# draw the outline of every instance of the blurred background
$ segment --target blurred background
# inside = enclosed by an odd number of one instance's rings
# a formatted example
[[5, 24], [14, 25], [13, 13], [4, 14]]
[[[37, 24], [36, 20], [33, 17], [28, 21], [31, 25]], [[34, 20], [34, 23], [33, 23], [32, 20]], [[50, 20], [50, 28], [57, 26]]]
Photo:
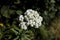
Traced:
[[[0, 0], [0, 40], [60, 40], [60, 3], [59, 5], [60, 1], [60, 0]], [[19, 24], [19, 20], [18, 19], [19, 15], [21, 15], [22, 13], [22, 16], [27, 9], [32, 9], [38, 11], [38, 12], [43, 18], [42, 26], [39, 28], [38, 29], [34, 28], [29, 28], [28, 30], [24, 30], [20, 29]]]

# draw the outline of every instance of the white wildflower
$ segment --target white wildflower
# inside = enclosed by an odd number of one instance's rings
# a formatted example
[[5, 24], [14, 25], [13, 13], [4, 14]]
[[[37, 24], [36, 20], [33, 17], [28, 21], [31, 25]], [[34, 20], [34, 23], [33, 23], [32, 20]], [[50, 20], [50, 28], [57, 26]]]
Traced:
[[29, 24], [31, 23], [27, 22], [27, 26], [31, 25]]
[[33, 22], [33, 25], [35, 25], [35, 22]]
[[[32, 27], [36, 26], [35, 27], [35, 28], [39, 28], [42, 24], [43, 19], [41, 16], [40, 17], [38, 12], [31, 9], [28, 9], [24, 14], [26, 15], [22, 16], [24, 15], [20, 15], [19, 20], [21, 21], [19, 25], [20, 27], [21, 25], [21, 28], [26, 30], [29, 25]], [[24, 21], [25, 20], [27, 21]]]
[[35, 28], [39, 28], [39, 26], [36, 22], [35, 27]]
[[30, 19], [26, 16], [24, 16], [25, 20], [28, 21]]
[[28, 12], [33, 13], [35, 11], [31, 9], [29, 9], [25, 12]]
[[40, 27], [42, 24], [41, 22], [37, 24], [39, 24]]
[[31, 25], [33, 21], [31, 20], [28, 21], [30, 24]]
[[31, 28], [32, 27], [35, 25], [31, 24]]
[[23, 15], [20, 15], [19, 17], [19, 21], [23, 21], [24, 19]]
[[40, 15], [39, 17], [40, 21], [43, 21], [43, 19]]
[[26, 30], [27, 29], [26, 22], [22, 22], [20, 23], [21, 29], [25, 29]]

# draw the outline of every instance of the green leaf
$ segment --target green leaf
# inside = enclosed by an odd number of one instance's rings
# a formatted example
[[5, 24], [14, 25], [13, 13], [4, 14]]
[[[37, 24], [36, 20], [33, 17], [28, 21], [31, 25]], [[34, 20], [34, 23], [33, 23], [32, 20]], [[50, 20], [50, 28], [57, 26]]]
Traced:
[[10, 30], [13, 31], [17, 36], [18, 33], [15, 29], [11, 28]]
[[0, 40], [1, 40], [1, 39], [3, 36], [2, 32], [1, 34], [0, 32]]
[[17, 10], [16, 12], [19, 16], [20, 14], [21, 16], [22, 12], [21, 10]]
[[34, 36], [34, 34], [31, 30], [27, 31], [29, 30], [25, 31], [23, 31], [21, 35], [21, 40], [33, 40]]
[[19, 36], [17, 36], [17, 37], [12, 40], [18, 40], [19, 38]]
[[8, 11], [10, 15], [15, 13], [17, 11], [15, 10], [8, 9], [10, 10]]
[[10, 15], [15, 13], [17, 11], [15, 10], [9, 9], [9, 7], [7, 6], [3, 6], [1, 9], [1, 13], [4, 17], [9, 18], [10, 18]]
[[3, 6], [1, 9], [1, 14], [5, 17], [9, 18], [8, 9], [9, 11], [8, 6]]

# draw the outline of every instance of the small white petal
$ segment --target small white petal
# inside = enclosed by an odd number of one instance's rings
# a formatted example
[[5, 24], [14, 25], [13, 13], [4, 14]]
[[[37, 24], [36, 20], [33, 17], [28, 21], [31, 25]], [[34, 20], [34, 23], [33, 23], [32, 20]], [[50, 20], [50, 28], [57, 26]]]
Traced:
[[39, 17], [40, 21], [43, 21], [43, 18], [41, 16]]
[[24, 29], [24, 27], [25, 26], [21, 25], [21, 29]]
[[29, 22], [31, 25], [33, 21], [31, 20], [29, 20]]
[[28, 20], [30, 19], [26, 16], [24, 16], [27, 22]]
[[24, 18], [23, 15], [20, 15], [19, 18], [20, 21], [23, 21]]
[[30, 23], [28, 21], [27, 23], [28, 27]]
[[38, 23], [37, 25], [36, 23], [35, 28], [39, 28]]
[[33, 22], [33, 25], [35, 25], [35, 22]]
[[32, 27], [35, 25], [31, 24], [31, 28]]
[[39, 25], [40, 26], [43, 24], [40, 22]]
[[28, 29], [27, 28], [27, 26], [24, 26], [24, 30]]
[[20, 24], [19, 25], [20, 27]]

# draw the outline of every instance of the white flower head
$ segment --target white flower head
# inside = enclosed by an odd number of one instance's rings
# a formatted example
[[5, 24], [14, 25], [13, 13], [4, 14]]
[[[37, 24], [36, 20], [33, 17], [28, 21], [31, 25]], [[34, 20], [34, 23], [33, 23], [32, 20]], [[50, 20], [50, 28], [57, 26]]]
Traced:
[[[40, 16], [38, 12], [31, 9], [29, 9], [24, 13], [25, 15], [24, 16], [22, 15], [19, 16], [19, 20], [21, 21], [19, 25], [21, 26], [21, 28], [26, 30], [29, 25], [32, 27], [36, 26], [34, 27], [37, 28], [38, 28], [42, 25], [43, 17]], [[24, 21], [25, 20], [27, 21]]]

